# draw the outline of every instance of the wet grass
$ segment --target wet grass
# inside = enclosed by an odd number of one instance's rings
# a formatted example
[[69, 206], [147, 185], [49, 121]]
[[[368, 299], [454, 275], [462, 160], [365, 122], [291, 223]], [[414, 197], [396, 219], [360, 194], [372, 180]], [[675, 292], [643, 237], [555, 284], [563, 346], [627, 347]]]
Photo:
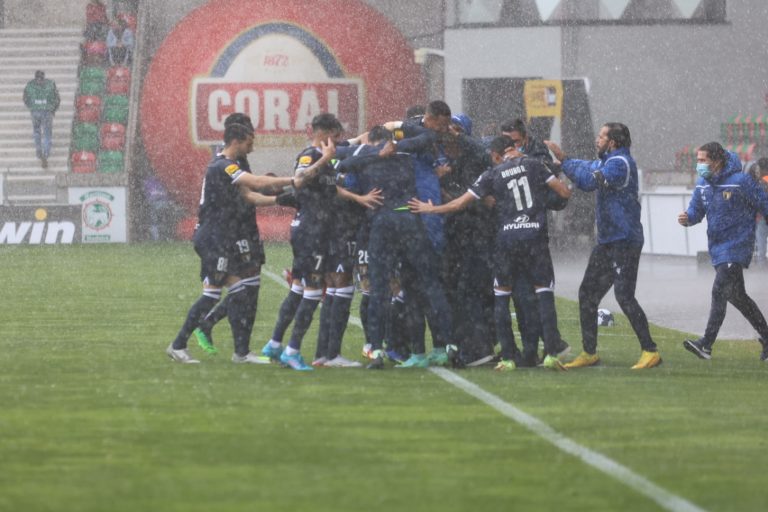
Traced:
[[[223, 353], [193, 366], [172, 365], [163, 353], [199, 292], [197, 258], [187, 243], [150, 245], [0, 248], [2, 292], [0, 370], [0, 511], [29, 511], [388, 510], [657, 510], [655, 503], [555, 448], [498, 413], [426, 371], [319, 370], [302, 374], [272, 366], [245, 367], [229, 363], [230, 337], [226, 324], [214, 332]], [[625, 319], [618, 314], [616, 327], [600, 330], [601, 367], [556, 374], [537, 369], [498, 374], [484, 368], [462, 371], [461, 375], [543, 421], [579, 443], [607, 455], [664, 488], [708, 510], [765, 510], [766, 438], [768, 367], [758, 362], [758, 344], [718, 342], [713, 362], [699, 361], [679, 347], [683, 334], [660, 328], [652, 329], [665, 361], [659, 369], [637, 373], [628, 369], [638, 358], [638, 345]], [[267, 339], [286, 289], [264, 276], [253, 345], [257, 350]], [[557, 302], [565, 339], [578, 341], [577, 310], [572, 301]], [[290, 261], [287, 246], [268, 246], [268, 270], [277, 275]], [[355, 358], [363, 342], [360, 329], [350, 325], [343, 353]], [[314, 328], [306, 338], [305, 358], [314, 354]]]

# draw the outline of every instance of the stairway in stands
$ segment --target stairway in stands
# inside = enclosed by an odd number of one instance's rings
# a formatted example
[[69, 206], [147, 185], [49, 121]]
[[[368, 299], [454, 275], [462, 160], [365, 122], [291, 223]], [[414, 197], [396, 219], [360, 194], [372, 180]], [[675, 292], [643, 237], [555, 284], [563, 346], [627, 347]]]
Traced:
[[[68, 202], [66, 197], [57, 197], [56, 175], [68, 172], [68, 163], [80, 51], [79, 46], [82, 40], [82, 28], [41, 30], [27, 29], [0, 29], [0, 177], [3, 181], [2, 205], [45, 205]], [[40, 160], [36, 158], [32, 132], [31, 117], [22, 100], [24, 86], [33, 78], [36, 69], [44, 70], [47, 78], [56, 81], [62, 102], [53, 121], [53, 144], [47, 170], [42, 169]]]

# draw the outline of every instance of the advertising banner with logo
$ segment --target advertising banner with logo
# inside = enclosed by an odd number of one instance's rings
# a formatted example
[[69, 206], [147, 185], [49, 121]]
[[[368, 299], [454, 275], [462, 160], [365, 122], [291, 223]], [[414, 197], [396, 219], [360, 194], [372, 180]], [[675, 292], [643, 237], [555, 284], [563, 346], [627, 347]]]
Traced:
[[536, 117], [551, 117], [562, 118], [563, 96], [563, 86], [561, 80], [526, 80], [524, 87], [524, 98], [527, 118], [530, 119]]
[[81, 206], [12, 207], [0, 207], [0, 245], [41, 244], [72, 244], [81, 242]]
[[189, 236], [194, 225], [202, 180], [213, 147], [222, 144], [224, 119], [234, 111], [249, 114], [256, 130], [255, 147], [248, 160], [255, 173], [271, 172], [287, 176], [293, 168], [295, 156], [309, 144], [312, 117], [325, 111], [335, 114], [342, 123], [347, 138], [366, 131], [372, 124], [402, 119], [408, 106], [425, 103], [425, 86], [421, 69], [414, 61], [413, 50], [397, 29], [384, 15], [361, 0], [324, 0], [310, 3], [303, 0], [215, 0], [192, 11], [170, 32], [154, 55], [143, 84], [140, 108], [141, 135], [150, 165], [187, 214], [179, 231], [182, 236]]
[[69, 189], [69, 204], [77, 204], [82, 206], [81, 222], [82, 228], [82, 242], [89, 243], [118, 243], [127, 241], [127, 224], [126, 191], [124, 187], [105, 187], [101, 188], [73, 187]]

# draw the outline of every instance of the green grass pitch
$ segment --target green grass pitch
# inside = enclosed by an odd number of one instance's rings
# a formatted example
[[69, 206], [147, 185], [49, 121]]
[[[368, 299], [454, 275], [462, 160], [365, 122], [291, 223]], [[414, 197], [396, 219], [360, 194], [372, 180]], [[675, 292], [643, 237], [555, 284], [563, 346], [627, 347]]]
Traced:
[[[0, 248], [0, 297], [0, 511], [362, 511], [661, 510], [655, 502], [551, 445], [483, 403], [425, 370], [322, 369], [298, 373], [277, 367], [235, 365], [230, 362], [231, 336], [224, 324], [213, 333], [223, 354], [209, 358], [190, 342], [201, 365], [173, 365], [163, 352], [199, 293], [198, 260], [189, 243]], [[655, 370], [634, 372], [628, 369], [639, 357], [639, 346], [624, 317], [617, 315], [617, 326], [600, 330], [601, 367], [559, 374], [536, 369], [499, 374], [484, 368], [460, 371], [460, 375], [544, 422], [580, 444], [601, 453], [681, 498], [710, 511], [766, 511], [768, 373], [756, 343], [718, 342], [712, 362], [699, 361], [681, 348], [682, 333], [652, 326], [665, 363]], [[258, 351], [268, 337], [286, 289], [264, 275], [252, 348]], [[576, 304], [559, 299], [560, 328], [577, 351], [579, 344]], [[290, 262], [285, 245], [269, 245], [267, 270], [277, 274]], [[363, 337], [359, 327], [348, 327], [343, 354], [358, 359]], [[313, 356], [316, 320], [303, 348], [305, 359]]]

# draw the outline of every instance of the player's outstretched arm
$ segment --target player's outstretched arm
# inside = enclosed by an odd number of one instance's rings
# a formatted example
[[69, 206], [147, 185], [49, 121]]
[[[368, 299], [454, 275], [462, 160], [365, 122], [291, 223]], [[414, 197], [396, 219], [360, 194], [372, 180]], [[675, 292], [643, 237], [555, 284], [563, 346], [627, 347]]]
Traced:
[[425, 203], [416, 198], [412, 198], [408, 204], [411, 211], [415, 213], [426, 214], [430, 213], [437, 214], [451, 213], [463, 210], [474, 201], [478, 199], [475, 195], [470, 192], [466, 192], [461, 196], [447, 203], [440, 205], [434, 205], [431, 200]]
[[563, 182], [558, 178], [554, 177], [548, 181], [547, 180], [547, 185], [560, 197], [564, 199], [568, 199], [571, 197], [572, 193], [571, 189]]
[[265, 195], [261, 193], [245, 188], [241, 188], [241, 193], [245, 200], [250, 203], [258, 207], [273, 206], [276, 204], [276, 195]]
[[339, 196], [344, 199], [353, 201], [368, 209], [374, 209], [381, 205], [383, 196], [380, 189], [376, 188], [364, 195], [360, 195], [350, 191], [342, 187], [337, 186], [337, 192]]

